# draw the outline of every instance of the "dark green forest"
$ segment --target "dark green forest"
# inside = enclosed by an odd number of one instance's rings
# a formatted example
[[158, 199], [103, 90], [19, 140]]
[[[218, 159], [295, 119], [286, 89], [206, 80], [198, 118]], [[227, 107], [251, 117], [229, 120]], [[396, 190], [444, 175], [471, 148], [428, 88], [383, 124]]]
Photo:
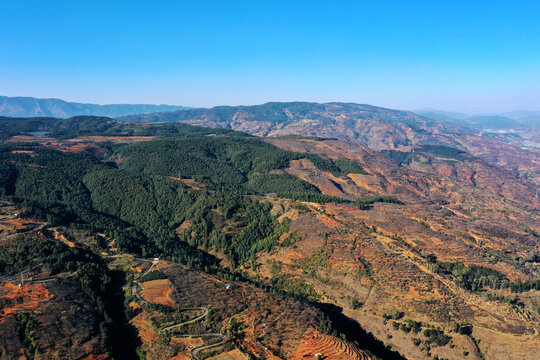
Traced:
[[[286, 198], [317, 202], [344, 202], [348, 200], [321, 194], [315, 186], [289, 174], [270, 172], [288, 167], [291, 160], [307, 157], [323, 169], [338, 173], [363, 170], [353, 161], [336, 161], [315, 156], [281, 150], [259, 139], [246, 136], [210, 136], [199, 134], [214, 130], [183, 126], [179, 127], [190, 133], [186, 136], [108, 147], [109, 156], [117, 161], [101, 162], [89, 153], [66, 153], [31, 144], [3, 144], [0, 148], [0, 193], [3, 198], [18, 203], [30, 212], [56, 225], [66, 225], [105, 233], [116, 240], [120, 250], [147, 256], [162, 256], [208, 271], [219, 271], [216, 259], [197, 248], [222, 252], [237, 266], [252, 258], [262, 249], [270, 250], [276, 245], [278, 222], [270, 213], [270, 205], [262, 203], [249, 196], [272, 194]], [[57, 134], [65, 128], [70, 136], [88, 133], [112, 131], [123, 124], [107, 118], [79, 117], [65, 120], [45, 119], [27, 130], [49, 130]], [[192, 178], [205, 186], [204, 190], [190, 188], [174, 178]], [[35, 155], [12, 153], [17, 149], [33, 150]], [[181, 124], [164, 124], [173, 127]]]
[[0, 117], [0, 140], [6, 140], [13, 136], [35, 133], [45, 133], [45, 135], [60, 139], [66, 139], [81, 136], [149, 136], [172, 137], [183, 136], [222, 135], [244, 137], [250, 137], [246, 134], [225, 129], [214, 129], [194, 126], [178, 123], [127, 123], [106, 117], [88, 116], [76, 116], [67, 119], [49, 118], [44, 117], [30, 118], [20, 118]]

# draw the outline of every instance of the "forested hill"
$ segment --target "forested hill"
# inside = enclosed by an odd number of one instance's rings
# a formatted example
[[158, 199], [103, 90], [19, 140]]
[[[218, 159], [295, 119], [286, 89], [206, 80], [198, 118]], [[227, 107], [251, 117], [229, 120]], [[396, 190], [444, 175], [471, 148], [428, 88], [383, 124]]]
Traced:
[[37, 117], [37, 116], [66, 118], [78, 115], [87, 115], [108, 116], [113, 117], [133, 114], [148, 113], [160, 111], [170, 111], [188, 108], [182, 106], [139, 104], [118, 104], [102, 105], [83, 103], [69, 102], [58, 99], [42, 99], [30, 97], [14, 97], [0, 96], [0, 115], [4, 116], [21, 117]]
[[[324, 202], [351, 202], [346, 199], [325, 195], [316, 187], [303, 180], [285, 173], [272, 173], [288, 166], [291, 160], [309, 158], [322, 169], [338, 174], [353, 171], [362, 174], [362, 169], [356, 162], [347, 160], [335, 161], [312, 155], [282, 150], [261, 140], [226, 130], [218, 131], [222, 135], [216, 136], [216, 129], [204, 129], [181, 124], [167, 124], [162, 127], [141, 127], [148, 133], [162, 134], [164, 138], [127, 144], [110, 144], [105, 146], [101, 157], [110, 160], [104, 163], [87, 152], [72, 153], [46, 149], [36, 144], [6, 143], [0, 147], [0, 193], [5, 199], [17, 202], [38, 215], [58, 224], [76, 223], [113, 234], [122, 250], [139, 252], [144, 255], [166, 253], [190, 264], [211, 265], [202, 253], [185, 247], [189, 244], [207, 246], [223, 251], [234, 261], [245, 261], [259, 250], [273, 245], [276, 239], [271, 237], [277, 224], [270, 215], [268, 207], [241, 195], [263, 195], [271, 193], [287, 198]], [[94, 126], [100, 125], [105, 129], [102, 135], [117, 134], [114, 119], [92, 118], [76, 126], [69, 127], [71, 136], [94, 132]], [[47, 129], [66, 134], [54, 119], [38, 119], [27, 122], [36, 121]], [[192, 225], [182, 237], [184, 243], [175, 243], [175, 229], [186, 221]], [[195, 179], [205, 190], [187, 188], [180, 179]], [[221, 214], [216, 221], [214, 210]], [[102, 136], [100, 141], [107, 141], [107, 136]], [[28, 130], [37, 130], [29, 125]], [[227, 225], [230, 220], [235, 226]], [[125, 127], [131, 124], [119, 123]]]
[[247, 134], [224, 129], [217, 129], [205, 128], [177, 123], [149, 123], [139, 122], [127, 123], [106, 117], [88, 116], [76, 116], [67, 119], [63, 119], [47, 117], [23, 118], [0, 117], [0, 140], [4, 140], [16, 135], [25, 135], [37, 133], [41, 133], [50, 137], [67, 139], [78, 136], [163, 136], [167, 137], [184, 136], [213, 135], [226, 134], [230, 136], [238, 136], [242, 137], [249, 136]]

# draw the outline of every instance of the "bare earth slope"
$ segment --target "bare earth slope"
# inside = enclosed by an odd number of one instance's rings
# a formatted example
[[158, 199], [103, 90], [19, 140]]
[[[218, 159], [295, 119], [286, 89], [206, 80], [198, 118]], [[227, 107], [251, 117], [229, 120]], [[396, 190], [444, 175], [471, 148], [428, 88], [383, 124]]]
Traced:
[[[457, 162], [417, 150], [419, 157], [408, 165], [399, 165], [377, 153], [355, 144], [332, 140], [322, 141], [291, 139], [267, 139], [273, 144], [283, 149], [314, 153], [329, 157], [345, 157], [357, 160], [368, 174], [351, 174], [339, 177], [319, 170], [307, 160], [293, 162], [286, 171], [308, 181], [325, 193], [349, 198], [374, 194], [393, 195], [405, 204], [374, 204], [370, 209], [360, 210], [355, 204], [324, 204], [304, 203], [304, 210], [295, 210], [296, 205], [280, 198], [271, 200], [277, 212], [292, 219], [289, 232], [299, 235], [300, 240], [292, 246], [283, 246], [257, 258], [256, 272], [265, 277], [293, 279], [301, 279], [314, 286], [322, 300], [343, 306], [347, 315], [359, 321], [362, 326], [408, 358], [423, 358], [432, 353], [444, 358], [461, 358], [465, 352], [471, 358], [481, 358], [480, 352], [490, 359], [533, 359], [540, 344], [538, 311], [539, 298], [537, 290], [513, 295], [508, 289], [488, 289], [489, 296], [468, 290], [459, 284], [453, 275], [442, 270], [439, 263], [460, 263], [494, 269], [506, 276], [509, 281], [533, 279], [537, 276], [537, 264], [524, 261], [532, 250], [538, 249], [540, 224], [534, 185], [510, 172], [487, 164], [483, 161], [466, 154]], [[415, 338], [424, 341], [424, 330], [430, 326], [441, 327], [452, 339], [444, 346], [422, 344], [415, 346]], [[470, 323], [473, 329], [471, 335], [452, 332], [457, 323]], [[405, 320], [424, 322], [421, 332], [415, 333]], [[389, 319], [395, 312], [404, 314]]]

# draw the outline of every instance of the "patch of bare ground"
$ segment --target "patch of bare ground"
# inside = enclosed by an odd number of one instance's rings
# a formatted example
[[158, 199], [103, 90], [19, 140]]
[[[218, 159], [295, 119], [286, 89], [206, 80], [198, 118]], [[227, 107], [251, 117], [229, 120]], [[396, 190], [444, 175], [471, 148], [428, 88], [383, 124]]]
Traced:
[[41, 303], [50, 299], [54, 296], [48, 292], [47, 288], [43, 285], [39, 284], [25, 284], [21, 286], [7, 282], [3, 282], [0, 286], [0, 296], [2, 304], [2, 317], [8, 316], [19, 312], [32, 311], [38, 308]]
[[172, 357], [168, 360], [188, 360], [192, 358], [189, 356], [184, 355], [180, 354], [177, 355]]
[[209, 357], [208, 360], [249, 360], [249, 358], [239, 350], [235, 349], [215, 356]]
[[156, 280], [148, 281], [142, 283], [142, 296], [146, 301], [166, 306], [175, 307], [175, 303], [170, 297], [172, 290], [169, 280], [165, 279], [160, 279]]
[[186, 179], [174, 177], [169, 177], [170, 179], [178, 181], [191, 188], [197, 189], [200, 190], [204, 189], [206, 187], [204, 185], [199, 183], [192, 179]]
[[479, 347], [484, 354], [487, 354], [487, 359], [510, 359], [514, 360], [521, 359], [537, 359], [540, 355], [540, 336], [537, 332], [533, 334], [532, 333], [524, 336], [517, 336], [485, 328], [479, 327], [474, 329], [473, 336], [482, 340], [479, 345]]

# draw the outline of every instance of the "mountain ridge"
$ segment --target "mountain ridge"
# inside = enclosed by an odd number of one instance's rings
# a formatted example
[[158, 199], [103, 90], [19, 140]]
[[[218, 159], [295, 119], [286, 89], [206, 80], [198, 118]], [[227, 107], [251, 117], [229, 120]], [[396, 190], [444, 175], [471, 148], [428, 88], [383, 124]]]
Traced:
[[89, 115], [114, 117], [140, 113], [145, 113], [159, 111], [168, 111], [182, 109], [187, 109], [187, 107], [170, 105], [136, 104], [108, 104], [102, 105], [89, 103], [69, 102], [61, 99], [53, 98], [17, 97], [0, 96], [0, 116], [21, 117], [33, 117], [40, 116], [66, 118], [78, 115]]
[[423, 110], [413, 111], [417, 114], [434, 120], [459, 124], [470, 127], [480, 129], [496, 129], [500, 130], [507, 129], [531, 129], [540, 118], [540, 112], [536, 111], [524, 111], [518, 110], [500, 114], [465, 114], [455, 113], [433, 109]]
[[534, 143], [534, 139], [524, 139], [520, 135], [511, 137], [503, 135], [484, 136], [480, 135], [481, 130], [469, 126], [431, 119], [408, 111], [394, 110], [375, 106], [349, 103], [311, 103], [305, 102], [277, 103], [273, 102], [254, 106], [201, 108], [161, 113], [144, 114], [121, 117], [117, 118], [124, 121], [171, 122], [179, 122], [198, 126], [229, 129], [248, 133], [255, 136], [270, 137], [292, 135], [328, 137], [354, 142], [374, 150], [389, 150], [422, 144], [443, 145], [457, 148], [482, 158], [492, 164], [516, 171], [531, 178], [536, 177], [535, 172], [540, 160], [540, 155], [533, 150], [523, 149], [521, 144], [528, 140]]

